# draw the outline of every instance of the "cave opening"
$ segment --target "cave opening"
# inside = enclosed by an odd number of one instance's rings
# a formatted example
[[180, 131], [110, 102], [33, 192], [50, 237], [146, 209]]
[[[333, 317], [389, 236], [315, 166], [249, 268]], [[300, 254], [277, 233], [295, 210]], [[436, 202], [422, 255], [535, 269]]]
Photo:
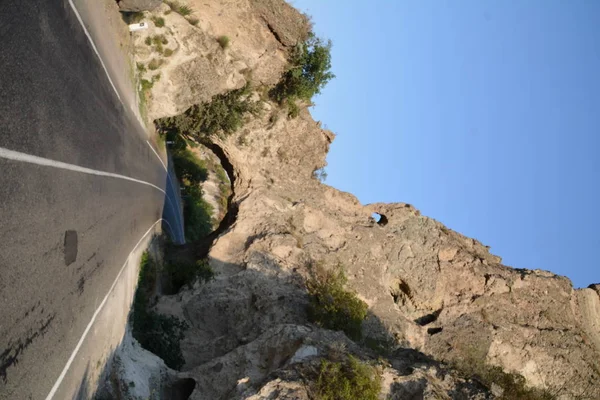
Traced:
[[178, 379], [170, 384], [162, 388], [161, 398], [171, 400], [185, 400], [189, 399], [196, 386], [196, 381], [192, 378], [181, 378], [183, 379]]
[[427, 333], [430, 335], [434, 335], [439, 333], [443, 331], [443, 327], [432, 327], [434, 328], [429, 328], [427, 329]]
[[371, 216], [379, 226], [383, 226], [387, 225], [388, 221], [387, 217], [381, 213], [373, 212]]

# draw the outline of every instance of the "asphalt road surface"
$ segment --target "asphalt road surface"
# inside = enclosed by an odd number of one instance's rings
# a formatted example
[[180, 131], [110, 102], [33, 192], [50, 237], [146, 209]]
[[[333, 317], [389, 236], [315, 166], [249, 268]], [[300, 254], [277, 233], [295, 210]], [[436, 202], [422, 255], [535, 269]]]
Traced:
[[121, 103], [83, 29], [67, 0], [3, 0], [0, 14], [0, 367], [0, 399], [44, 399], [55, 383], [101, 300], [105, 296], [132, 249], [153, 224], [162, 223], [163, 210], [168, 223], [162, 227], [173, 234], [175, 242], [183, 240], [180, 211], [175, 211], [177, 194], [170, 193], [171, 200], [165, 202], [165, 192], [172, 190], [163, 164], [145, 139], [147, 135], [129, 108]]

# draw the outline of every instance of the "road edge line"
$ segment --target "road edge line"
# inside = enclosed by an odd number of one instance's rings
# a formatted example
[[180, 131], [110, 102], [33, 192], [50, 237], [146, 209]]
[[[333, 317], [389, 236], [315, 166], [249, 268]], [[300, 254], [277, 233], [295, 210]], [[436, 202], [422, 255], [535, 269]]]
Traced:
[[157, 152], [153, 147], [149, 141], [147, 139], [146, 142], [151, 149], [157, 157], [163, 166], [166, 172], [168, 173], [168, 169], [166, 165]]
[[96, 310], [72, 353], [58, 378], [46, 398], [46, 400], [52, 400], [76, 356], [95, 321], [100, 312], [108, 300], [108, 299], [118, 282], [129, 261], [129, 257], [137, 248], [142, 241], [154, 228], [159, 222], [164, 220], [161, 218], [153, 224], [139, 240], [128, 255], [126, 260], [106, 295], [101, 303]]
[[118, 92], [111, 78], [107, 68], [102, 59], [91, 36], [86, 27], [81, 16], [78, 11], [72, 0], [68, 0], [69, 4], [74, 12], [88, 39], [103, 68], [108, 79], [114, 91], [122, 105], [125, 105]]
[[[146, 142], [151, 149], [157, 157], [163, 166], [166, 172], [167, 176], [167, 184], [170, 184], [173, 191], [176, 195], [177, 192], [173, 183], [168, 169], [158, 153], [154, 148], [150, 142], [147, 139]], [[181, 234], [185, 243], [185, 234], [182, 220], [183, 216], [179, 212], [179, 207], [174, 211], [177, 216], [177, 221], [181, 227]], [[173, 205], [169, 198], [168, 194], [166, 194], [166, 198], [169, 203], [173, 208]]]

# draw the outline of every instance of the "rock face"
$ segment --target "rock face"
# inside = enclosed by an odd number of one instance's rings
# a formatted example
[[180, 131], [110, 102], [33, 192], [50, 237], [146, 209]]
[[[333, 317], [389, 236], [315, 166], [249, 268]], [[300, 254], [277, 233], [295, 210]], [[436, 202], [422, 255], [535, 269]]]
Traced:
[[[326, 154], [334, 136], [304, 110], [293, 120], [275, 105], [265, 102], [263, 115], [250, 121], [233, 136], [213, 142], [231, 166], [234, 194], [231, 208], [237, 210], [237, 220], [215, 241], [209, 253], [210, 264], [219, 275], [214, 281], [161, 299], [157, 310], [185, 319], [190, 326], [182, 345], [186, 363], [180, 378], [193, 378], [197, 383], [191, 399], [308, 399], [310, 395], [302, 381], [302, 368], [309, 368], [318, 356], [338, 349], [367, 358], [376, 357], [338, 332], [325, 331], [308, 323], [306, 312], [308, 297], [304, 283], [311, 262], [329, 266], [343, 264], [350, 285], [369, 306], [369, 315], [363, 327], [364, 341], [389, 347], [389, 365], [382, 370], [384, 395], [394, 398], [494, 398], [495, 394], [459, 377], [439, 361], [455, 364], [485, 364], [523, 375], [530, 386], [548, 389], [560, 398], [600, 398], [600, 298], [597, 287], [575, 290], [568, 279], [542, 270], [513, 269], [502, 265], [500, 257], [490, 254], [488, 247], [449, 229], [405, 203], [361, 205], [355, 197], [318, 182], [313, 171], [324, 166]], [[224, 0], [190, 1], [200, 22], [195, 26], [176, 13], [164, 14], [166, 5], [156, 11], [166, 19], [165, 27], [144, 34], [164, 33], [175, 53], [158, 70], [163, 76], [153, 87], [150, 114], [153, 118], [173, 115], [216, 94], [243, 85], [250, 77], [257, 86], [275, 84], [285, 67], [286, 48], [301, 40], [307, 29], [307, 19], [281, 0], [248, 0], [231, 3]], [[139, 63], [157, 56], [142, 36], [136, 39]], [[231, 48], [221, 49], [216, 40], [221, 34], [231, 37]], [[374, 212], [382, 216], [378, 223], [371, 217]]]
[[162, 2], [161, 0], [120, 0], [118, 3], [120, 10], [124, 12], [134, 12], [147, 11], [152, 10], [158, 7]]
[[[218, 0], [190, 0], [186, 2], [195, 13], [185, 18], [164, 4], [146, 16], [164, 18], [164, 27], [159, 27], [149, 20], [150, 29], [136, 33], [134, 37], [136, 63], [148, 69], [141, 74], [149, 81], [158, 74], [161, 79], [155, 82], [152, 92], [152, 100], [149, 104], [148, 115], [151, 120], [161, 117], [179, 114], [194, 104], [209, 100], [213, 95], [244, 86], [249, 80], [255, 85], [273, 85], [278, 81], [287, 64], [288, 50], [307, 35], [309, 28], [307, 19], [282, 0], [244, 0], [233, 2]], [[147, 41], [161, 34], [167, 41], [161, 45], [157, 52], [157, 46]], [[230, 38], [227, 48], [221, 47], [217, 39], [223, 36]], [[154, 59], [157, 63], [157, 69], [152, 70], [148, 67]]]
[[[354, 196], [324, 185], [313, 178], [313, 170], [322, 167], [333, 134], [320, 128], [305, 110], [298, 119], [290, 120], [268, 106], [263, 118], [252, 121], [234, 136], [217, 143], [233, 166], [235, 179], [234, 200], [238, 207], [237, 220], [214, 244], [209, 254], [210, 263], [219, 274], [218, 280], [173, 298], [163, 299], [164, 308], [185, 317], [192, 326], [185, 340], [186, 373], [201, 382], [193, 398], [246, 398], [229, 397], [236, 384], [228, 384], [212, 373], [225, 357], [236, 357], [234, 364], [256, 357], [261, 368], [245, 366], [233, 374], [239, 379], [250, 376], [245, 384], [270, 393], [282, 389], [283, 383], [275, 379], [261, 386], [268, 372], [284, 368], [293, 354], [305, 344], [305, 340], [280, 334], [269, 349], [253, 347], [293, 323], [295, 332], [314, 331], [307, 323], [305, 312], [307, 296], [303, 283], [309, 260], [328, 265], [343, 264], [351, 286], [369, 306], [370, 314], [363, 328], [364, 336], [400, 349], [415, 349], [435, 359], [459, 364], [481, 362], [523, 375], [531, 386], [548, 389], [566, 398], [595, 398], [599, 397], [600, 345], [600, 296], [592, 289], [575, 290], [568, 279], [545, 271], [508, 268], [481, 243], [452, 231], [436, 221], [421, 215], [413, 206], [402, 203], [361, 205]], [[276, 354], [280, 357], [263, 364], [260, 354]], [[301, 399], [299, 388], [286, 386], [286, 390]], [[385, 217], [386, 225], [376, 223], [371, 213]], [[429, 390], [417, 385], [421, 396]], [[427, 382], [440, 376], [428, 374]], [[224, 384], [215, 388], [214, 379]]]

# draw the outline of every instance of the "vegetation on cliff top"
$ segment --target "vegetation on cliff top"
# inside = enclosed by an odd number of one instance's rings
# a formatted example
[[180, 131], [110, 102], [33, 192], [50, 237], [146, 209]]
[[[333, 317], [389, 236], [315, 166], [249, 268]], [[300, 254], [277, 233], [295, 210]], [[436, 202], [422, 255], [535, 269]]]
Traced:
[[319, 400], [353, 400], [357, 399], [366, 400], [378, 400], [381, 387], [381, 376], [376, 372], [375, 368], [361, 362], [349, 354], [346, 359], [339, 362], [330, 361], [325, 359], [321, 360], [321, 363], [318, 377], [315, 383], [316, 398]]
[[310, 101], [314, 95], [319, 94], [323, 87], [336, 76], [331, 71], [331, 41], [325, 41], [310, 33], [308, 39], [303, 43], [298, 45], [291, 54], [289, 69], [285, 72], [280, 81], [269, 93], [272, 99], [281, 104], [285, 101], [292, 102], [296, 100]]
[[151, 310], [151, 300], [154, 295], [159, 272], [157, 263], [145, 252], [142, 256], [138, 281], [138, 286], [135, 294], [131, 319], [133, 337], [139, 342], [141, 346], [162, 358], [168, 366], [174, 369], [180, 369], [184, 363], [180, 343], [188, 326], [185, 322], [175, 317], [163, 315]]
[[174, 144], [171, 147], [172, 158], [177, 176], [181, 186], [184, 190], [183, 200], [184, 206], [185, 234], [187, 241], [194, 241], [206, 236], [212, 232], [215, 222], [212, 217], [213, 211], [213, 207], [203, 198], [203, 194], [200, 184], [208, 179], [208, 170], [203, 160], [200, 159], [189, 150], [187, 141], [175, 132], [166, 134], [166, 139]]
[[259, 103], [251, 98], [250, 84], [246, 84], [243, 88], [232, 90], [224, 94], [220, 94], [213, 97], [211, 101], [192, 106], [182, 114], [172, 117], [162, 118], [156, 121], [157, 126], [164, 130], [174, 130], [183, 135], [189, 135], [196, 138], [201, 141], [205, 136], [209, 136], [217, 134], [223, 134], [228, 135], [234, 132], [244, 124], [244, 115], [249, 114], [258, 115], [261, 109]]
[[198, 280], [202, 283], [205, 283], [213, 279], [215, 274], [214, 272], [206, 260], [200, 260], [194, 263], [184, 262], [175, 263], [171, 262], [165, 265], [164, 273], [168, 284], [164, 285], [163, 290], [165, 294], [176, 294], [185, 286], [190, 286]]
[[203, 162], [194, 155], [191, 151], [186, 148], [185, 149], [172, 151], [172, 156], [177, 176], [183, 183], [196, 185], [205, 181], [208, 177], [208, 172]]
[[366, 318], [368, 305], [359, 299], [355, 293], [344, 288], [347, 280], [341, 265], [332, 270], [326, 270], [323, 266], [317, 265], [311, 269], [312, 276], [306, 283], [310, 299], [308, 310], [309, 320], [324, 328], [334, 330], [340, 330], [353, 340], [359, 340], [362, 336], [362, 322]]
[[180, 345], [188, 326], [186, 322], [173, 316], [164, 315], [152, 310], [155, 300], [156, 291], [161, 287], [164, 294], [176, 294], [184, 285], [190, 285], [199, 280], [204, 283], [214, 278], [214, 272], [205, 260], [190, 264], [180, 263], [176, 264], [170, 263], [161, 267], [146, 251], [141, 258], [137, 289], [135, 293], [131, 318], [132, 334], [144, 349], [148, 350], [162, 358], [167, 366], [174, 369], [179, 369], [184, 365], [184, 360]]
[[550, 391], [526, 386], [526, 380], [521, 374], [505, 372], [501, 367], [488, 365], [481, 356], [477, 356], [475, 351], [467, 351], [460, 360], [451, 363], [454, 368], [464, 377], [468, 379], [474, 379], [490, 390], [495, 385], [501, 388], [502, 392], [497, 398], [501, 400], [511, 400], [515, 399], [528, 400], [553, 400], [558, 397]]
[[[216, 95], [209, 101], [194, 105], [181, 114], [173, 117], [162, 118], [156, 121], [156, 125], [163, 130], [176, 131], [183, 135], [190, 135], [201, 141], [204, 137], [219, 134], [230, 135], [243, 126], [245, 114], [259, 115], [262, 109], [259, 101], [253, 99], [250, 82], [242, 88], [233, 90], [223, 94]], [[299, 113], [299, 109], [296, 103], [297, 100], [309, 102], [315, 94], [319, 94], [323, 87], [336, 76], [331, 72], [331, 41], [326, 42], [311, 33], [306, 41], [295, 48], [290, 58], [290, 67], [284, 74], [278, 84], [269, 91], [269, 97], [281, 105], [287, 105], [289, 117], [296, 117]], [[219, 42], [223, 48], [227, 47], [229, 40], [226, 36], [221, 36]]]

